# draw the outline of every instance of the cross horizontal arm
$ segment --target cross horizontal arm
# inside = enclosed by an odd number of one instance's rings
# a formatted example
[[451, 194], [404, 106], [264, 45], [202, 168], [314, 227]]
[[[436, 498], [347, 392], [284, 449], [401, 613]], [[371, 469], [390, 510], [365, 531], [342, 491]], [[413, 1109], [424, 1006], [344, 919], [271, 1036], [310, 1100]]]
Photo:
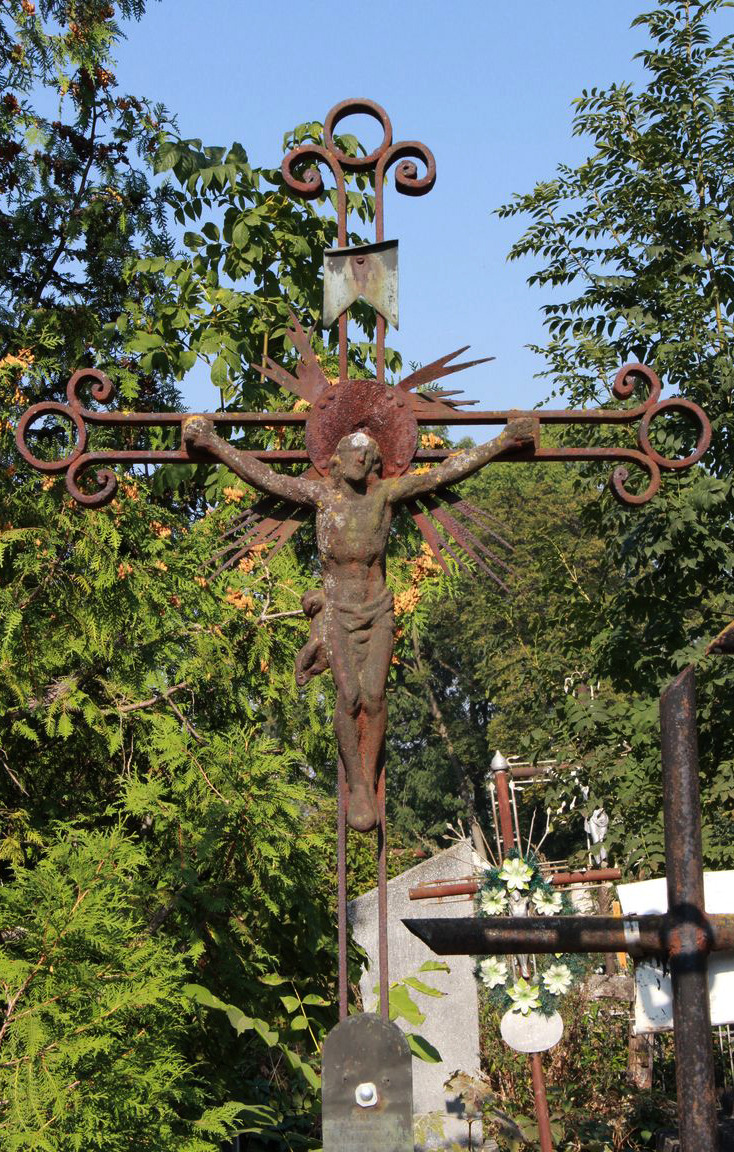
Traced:
[[[497, 955], [575, 953], [626, 952], [635, 957], [669, 955], [671, 933], [681, 922], [668, 914], [627, 917], [506, 917], [489, 919], [451, 918], [403, 919], [404, 925], [437, 955]], [[696, 915], [702, 951], [734, 950], [734, 915]]]
[[[111, 381], [99, 369], [81, 369], [69, 379], [66, 404], [46, 400], [30, 407], [20, 419], [15, 437], [20, 455], [36, 470], [50, 474], [66, 473], [67, 488], [77, 503], [96, 508], [112, 500], [118, 481], [110, 466], [189, 460], [211, 460], [219, 457], [202, 447], [197, 457], [190, 456], [182, 442], [183, 425], [191, 420], [194, 414], [175, 412], [135, 412], [103, 409], [114, 400], [115, 390]], [[410, 393], [417, 424], [504, 425], [531, 418], [536, 427], [546, 424], [577, 425], [629, 425], [639, 420], [637, 447], [543, 445], [536, 436], [536, 445], [503, 457], [509, 460], [584, 461], [618, 461], [609, 482], [613, 493], [620, 502], [633, 505], [646, 503], [659, 490], [661, 470], [687, 469], [700, 460], [710, 443], [711, 429], [704, 411], [688, 400], [671, 398], [660, 400], [660, 382], [652, 371], [641, 365], [629, 365], [620, 370], [612, 390], [618, 400], [630, 399], [636, 379], [645, 380], [648, 391], [647, 400], [634, 407], [613, 409], [506, 411], [460, 411], [438, 400], [428, 401], [429, 394]], [[662, 413], [685, 414], [697, 427], [696, 447], [681, 459], [667, 459], [654, 448], [649, 435], [651, 422]], [[96, 427], [117, 428], [127, 431], [163, 427], [179, 433], [179, 445], [164, 449], [137, 448], [124, 447], [88, 451], [90, 430]], [[246, 411], [203, 414], [213, 428], [273, 428], [306, 426], [313, 411]], [[39, 458], [27, 440], [36, 424], [55, 424], [64, 419], [73, 427], [75, 446], [56, 458]], [[416, 451], [411, 458], [416, 462], [443, 461], [438, 476], [402, 477], [421, 494], [460, 477], [464, 472], [447, 451]], [[273, 462], [309, 462], [308, 453], [300, 449], [278, 450], [255, 447], [248, 454]], [[630, 491], [626, 486], [629, 464], [640, 470], [648, 483]], [[85, 491], [78, 485], [81, 475], [97, 466], [97, 491]], [[85, 406], [79, 391], [89, 386], [96, 407]], [[410, 491], [396, 498], [411, 499]]]

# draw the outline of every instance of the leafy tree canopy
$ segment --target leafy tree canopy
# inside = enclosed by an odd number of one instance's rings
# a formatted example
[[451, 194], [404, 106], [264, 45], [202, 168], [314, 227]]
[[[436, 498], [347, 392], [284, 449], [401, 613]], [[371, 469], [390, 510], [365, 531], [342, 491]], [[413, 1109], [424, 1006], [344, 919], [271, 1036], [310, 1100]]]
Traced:
[[[555, 756], [564, 769], [544, 798], [554, 811], [577, 790], [573, 771], [592, 784], [586, 807], [607, 806], [613, 817], [608, 841], [620, 864], [650, 873], [663, 867], [658, 696], [677, 670], [694, 660], [699, 670], [699, 709], [705, 854], [710, 867], [731, 865], [733, 849], [734, 757], [731, 716], [734, 670], [720, 657], [705, 657], [706, 644], [733, 617], [734, 519], [731, 344], [734, 333], [734, 236], [731, 225], [734, 184], [734, 41], [730, 35], [714, 42], [707, 22], [726, 5], [720, 0], [663, 0], [634, 22], [648, 32], [643, 84], [589, 89], [576, 100], [572, 132], [589, 142], [588, 158], [576, 167], [560, 164], [555, 175], [498, 210], [501, 216], [522, 218], [526, 228], [509, 255], [535, 261], [529, 281], [552, 295], [543, 308], [548, 340], [536, 348], [554, 392], [571, 406], [609, 404], [609, 383], [622, 363], [639, 360], [652, 366], [671, 389], [705, 407], [714, 432], [704, 464], [682, 474], [664, 473], [660, 494], [642, 507], [619, 506], [602, 487], [608, 477], [591, 464], [564, 477], [551, 470], [533, 478], [518, 465], [475, 480], [473, 492], [505, 525], [499, 530], [519, 547], [512, 559], [514, 598], [504, 603], [471, 577], [454, 603], [428, 613], [422, 662], [406, 663], [401, 680], [404, 741], [392, 772], [401, 782], [393, 801], [412, 830], [435, 834], [457, 800], [481, 813], [487, 764], [495, 745], [533, 757]], [[691, 451], [691, 432], [683, 419], [662, 417], [651, 426], [657, 449], [669, 458]], [[635, 429], [584, 430], [583, 439], [634, 446]], [[420, 685], [430, 685], [454, 751], [454, 763], [429, 700], [420, 702]]]
[[[175, 385], [197, 360], [207, 363], [222, 400], [252, 407], [275, 400], [251, 365], [268, 352], [288, 362], [286, 299], [303, 313], [318, 311], [317, 252], [333, 240], [334, 224], [283, 194], [278, 172], [252, 169], [240, 144], [223, 150], [176, 138], [169, 114], [137, 96], [117, 94], [112, 57], [122, 18], [142, 16], [143, 4], [23, 3], [6, 4], [0, 22], [2, 149], [0, 153], [0, 457], [0, 811], [0, 976], [6, 1015], [0, 1025], [0, 1140], [5, 1148], [142, 1150], [176, 1143], [190, 1152], [215, 1152], [229, 1132], [246, 1129], [253, 1148], [317, 1145], [320, 1040], [335, 1019], [334, 833], [332, 703], [328, 682], [297, 694], [291, 668], [307, 632], [299, 601], [313, 575], [314, 545], [309, 536], [270, 563], [260, 555], [213, 579], [212, 556], [254, 494], [232, 476], [201, 468], [124, 476], [112, 505], [91, 513], [70, 502], [62, 482], [30, 471], [16, 456], [12, 431], [27, 404], [61, 396], [70, 373], [81, 366], [99, 366], [111, 376], [123, 403], [147, 409], [181, 405]], [[351, 846], [357, 883], [369, 884], [372, 875], [369, 844]], [[358, 219], [372, 213], [370, 191], [361, 180], [349, 191]], [[47, 425], [36, 439], [56, 454], [65, 437]], [[370, 356], [368, 316], [366, 342], [355, 350], [353, 372]], [[60, 107], [57, 121], [36, 110], [52, 101]], [[306, 125], [295, 136], [317, 136], [321, 125]], [[181, 253], [171, 237], [183, 228]]]

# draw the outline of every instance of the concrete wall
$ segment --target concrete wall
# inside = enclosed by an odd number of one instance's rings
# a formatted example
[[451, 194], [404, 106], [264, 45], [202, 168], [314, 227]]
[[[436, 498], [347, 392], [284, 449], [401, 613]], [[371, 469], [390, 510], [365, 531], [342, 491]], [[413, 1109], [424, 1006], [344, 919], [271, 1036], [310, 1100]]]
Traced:
[[[416, 1031], [437, 1048], [442, 1056], [442, 1063], [429, 1064], [413, 1058], [413, 1087], [417, 1132], [422, 1134], [416, 1145], [418, 1149], [449, 1147], [452, 1142], [467, 1145], [468, 1126], [461, 1116], [460, 1101], [442, 1086], [456, 1070], [473, 1075], [479, 1068], [478, 998], [472, 957], [446, 957], [451, 972], [430, 972], [423, 978], [446, 994], [440, 998], [411, 993], [427, 1019], [418, 1029], [398, 1021], [405, 1031]], [[390, 982], [416, 975], [424, 961], [440, 959], [402, 925], [402, 918], [473, 916], [472, 898], [458, 897], [410, 902], [408, 889], [430, 881], [455, 880], [473, 873], [473, 853], [470, 845], [462, 842], [423, 862], [388, 883], [388, 937]], [[362, 976], [361, 989], [365, 1011], [380, 1011], [373, 990], [378, 981], [377, 916], [377, 889], [351, 902], [349, 912], [355, 939], [368, 954], [370, 967]], [[472, 1142], [475, 1149], [482, 1143], [478, 1124], [473, 1126]]]

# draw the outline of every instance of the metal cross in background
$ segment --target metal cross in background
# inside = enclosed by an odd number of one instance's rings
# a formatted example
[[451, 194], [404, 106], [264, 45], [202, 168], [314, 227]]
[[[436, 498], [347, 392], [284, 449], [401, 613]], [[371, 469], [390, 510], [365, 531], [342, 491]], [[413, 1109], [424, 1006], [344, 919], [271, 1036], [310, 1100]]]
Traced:
[[[734, 950], [734, 916], [706, 914], [704, 903], [694, 669], [689, 665], [662, 693], [660, 703], [666, 871], [669, 909], [665, 915], [614, 917], [509, 917], [491, 921], [470, 919], [405, 919], [405, 926], [439, 955], [479, 955], [572, 952], [580, 953], [625, 952], [636, 958], [663, 957], [672, 977], [677, 1099], [681, 1152], [715, 1152], [718, 1146], [713, 1055], [709, 1003], [708, 952]], [[734, 651], [732, 626], [708, 648], [712, 652]]]
[[[324, 121], [323, 145], [307, 144], [291, 151], [281, 165], [286, 186], [297, 196], [316, 199], [325, 192], [318, 166], [329, 169], [336, 187], [338, 248], [325, 253], [323, 322], [339, 322], [339, 380], [333, 383], [326, 376], [303, 328], [294, 317], [290, 337], [299, 359], [294, 375], [270, 360], [254, 367], [296, 399], [307, 402], [307, 410], [182, 413], [132, 413], [105, 409], [114, 399], [114, 386], [100, 369], [81, 369], [69, 379], [66, 404], [45, 402], [30, 407], [19, 423], [16, 440], [23, 459], [43, 473], [64, 474], [69, 494], [85, 508], [101, 507], [114, 497], [119, 481], [113, 467], [167, 462], [223, 462], [265, 494], [235, 525], [236, 537], [222, 550], [224, 568], [255, 547], [268, 546], [271, 558], [314, 510], [324, 586], [303, 598], [312, 631], [296, 666], [300, 683], [330, 667], [338, 688], [335, 724], [339, 754], [339, 866], [340, 1012], [347, 1016], [346, 823], [359, 831], [378, 827], [381, 1013], [388, 1014], [384, 745], [386, 718], [386, 682], [393, 641], [392, 598], [385, 583], [385, 554], [394, 507], [404, 503], [442, 566], [468, 552], [480, 568], [491, 573], [492, 554], [468, 525], [483, 520], [449, 485], [495, 459], [617, 461], [609, 481], [615, 497], [628, 504], [643, 504], [658, 491], [661, 469], [684, 469], [699, 461], [711, 440], [706, 413], [686, 399], [661, 399], [661, 383], [653, 371], [639, 363], [621, 368], [611, 390], [618, 401], [631, 401], [640, 385], [645, 397], [632, 407], [582, 410], [464, 411], [455, 391], [420, 389], [472, 364], [453, 363], [462, 350], [446, 355], [393, 383], [385, 380], [385, 334], [387, 322], [397, 325], [397, 243], [385, 241], [383, 199], [387, 173], [394, 164], [396, 191], [415, 197], [429, 192], [435, 183], [435, 161], [429, 149], [416, 141], [394, 142], [388, 114], [371, 100], [355, 99], [336, 104]], [[360, 296], [376, 309], [375, 378], [349, 380], [347, 309]], [[375, 244], [347, 247], [347, 179], [352, 172], [372, 176], [375, 200]], [[544, 425], [637, 425], [637, 446], [568, 446], [542, 443]], [[504, 431], [491, 443], [453, 455], [449, 449], [423, 451], [418, 448], [419, 425], [499, 425]], [[650, 443], [651, 422], [667, 411], [689, 416], [698, 429], [695, 449], [682, 460], [666, 459]], [[178, 434], [178, 447], [163, 450], [94, 447], [94, 429], [129, 431], [167, 426]], [[230, 444], [224, 437], [233, 429], [264, 428], [299, 427], [306, 433], [303, 448], [288, 451]], [[352, 114], [365, 114], [380, 122], [381, 144], [369, 154], [349, 155], [337, 143], [336, 126]], [[68, 419], [77, 434], [73, 451], [56, 459], [40, 459], [29, 442], [34, 425]], [[627, 488], [629, 464], [640, 468], [648, 481], [641, 492]], [[298, 475], [273, 469], [272, 465], [307, 465]], [[96, 408], [85, 405], [81, 390], [89, 386]], [[80, 483], [92, 471], [97, 486], [89, 490]], [[412, 464], [434, 463], [435, 468], [410, 470]]]
[[[547, 776], [547, 768], [532, 765], [512, 766], [498, 750], [492, 760], [490, 785], [498, 855], [500, 862], [516, 850], [522, 855], [522, 845], [514, 793], [516, 780]], [[554, 1152], [541, 1051], [531, 1051], [528, 1055], [541, 1152]], [[409, 899], [414, 900], [438, 899], [446, 896], [477, 895], [482, 883], [472, 876], [459, 881], [445, 882], [439, 879], [409, 890]], [[573, 872], [556, 872], [548, 879], [556, 887], [612, 881], [621, 879], [621, 872], [615, 868], [600, 868]], [[530, 976], [527, 966], [529, 949], [521, 952], [520, 974], [526, 979]]]

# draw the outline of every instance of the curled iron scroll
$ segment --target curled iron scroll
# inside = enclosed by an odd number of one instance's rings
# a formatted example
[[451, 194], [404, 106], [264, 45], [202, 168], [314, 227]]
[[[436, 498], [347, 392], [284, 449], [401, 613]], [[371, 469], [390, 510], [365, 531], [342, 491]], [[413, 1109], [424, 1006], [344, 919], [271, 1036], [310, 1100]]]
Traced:
[[[711, 437], [711, 428], [709, 420], [703, 410], [693, 402], [682, 398], [671, 398], [660, 400], [662, 389], [660, 379], [652, 369], [642, 364], [631, 364], [619, 369], [611, 391], [617, 398], [625, 399], [630, 397], [639, 379], [645, 382], [649, 390], [644, 403], [626, 413], [632, 419], [640, 417], [637, 440], [641, 452], [630, 452], [630, 458], [651, 476], [647, 487], [640, 493], [632, 493], [625, 487], [630, 473], [623, 464], [615, 469], [610, 479], [610, 487], [613, 494], [620, 502], [639, 505], [648, 501], [656, 494], [660, 486], [660, 470], [679, 470], [688, 468], [700, 460], [710, 445]], [[667, 458], [653, 448], [649, 437], [651, 423], [663, 412], [679, 412], [691, 418], [698, 426], [695, 449], [687, 455], [678, 459]]]
[[[612, 394], [619, 400], [629, 400], [640, 382], [647, 388], [647, 396], [639, 405], [625, 409], [571, 410], [561, 413], [537, 413], [540, 422], [614, 424], [630, 424], [640, 421], [637, 433], [638, 448], [608, 447], [568, 448], [541, 450], [536, 453], [536, 459], [618, 460], [623, 462], [613, 470], [609, 482], [612, 493], [619, 502], [630, 505], [640, 505], [648, 502], [660, 489], [660, 472], [686, 469], [700, 461], [711, 443], [711, 425], [705, 413], [695, 402], [680, 398], [660, 399], [662, 387], [659, 377], [651, 368], [638, 362], [623, 366], [618, 372], [612, 386]], [[697, 426], [696, 446], [689, 454], [678, 459], [666, 458], [651, 445], [650, 428], [654, 420], [664, 412], [678, 412], [690, 418]], [[627, 486], [630, 476], [629, 463], [647, 473], [648, 483], [640, 492], [630, 491]]]
[[[81, 473], [99, 460], [108, 460], [111, 453], [87, 453], [88, 422], [94, 423], [97, 414], [82, 403], [79, 393], [81, 386], [90, 381], [92, 397], [101, 404], [108, 404], [115, 399], [114, 385], [106, 375], [97, 369], [81, 369], [74, 373], [67, 384], [67, 404], [51, 401], [41, 402], [28, 409], [20, 419], [16, 433], [16, 443], [21, 456], [36, 470], [50, 474], [66, 473], [66, 485], [70, 494], [78, 504], [97, 508], [107, 503], [114, 497], [118, 484], [117, 476], [108, 466], [97, 471], [98, 492], [88, 493], [79, 488], [77, 481]], [[70, 421], [76, 432], [77, 439], [74, 449], [66, 455], [52, 460], [38, 458], [29, 446], [27, 438], [32, 426], [47, 416], [60, 416]]]
[[[316, 166], [326, 164], [333, 173], [337, 190], [338, 237], [340, 245], [346, 245], [347, 204], [344, 172], [375, 172], [375, 209], [376, 241], [383, 240], [383, 199], [385, 174], [394, 163], [399, 162], [395, 175], [395, 188], [404, 195], [421, 196], [429, 192], [435, 184], [436, 166], [432, 151], [419, 141], [392, 142], [392, 126], [386, 111], [375, 102], [365, 99], [348, 99], [334, 106], [324, 120], [324, 145], [306, 144], [295, 148], [285, 156], [281, 169], [284, 180], [289, 189], [304, 199], [312, 199], [324, 194], [324, 181]], [[378, 121], [383, 131], [382, 141], [375, 149], [363, 155], [350, 156], [336, 145], [333, 135], [337, 125], [350, 116], [365, 114]], [[419, 175], [416, 159], [425, 166], [425, 174]], [[304, 164], [312, 164], [300, 175], [296, 174]]]
[[[333, 107], [328, 113], [324, 122], [324, 140], [326, 148], [346, 171], [368, 170], [374, 167], [392, 144], [392, 127], [387, 111], [375, 102], [367, 99], [346, 99]], [[366, 114], [377, 120], [383, 131], [383, 139], [379, 146], [371, 153], [361, 156], [349, 156], [338, 148], [334, 141], [334, 130], [338, 123], [352, 115]]]

